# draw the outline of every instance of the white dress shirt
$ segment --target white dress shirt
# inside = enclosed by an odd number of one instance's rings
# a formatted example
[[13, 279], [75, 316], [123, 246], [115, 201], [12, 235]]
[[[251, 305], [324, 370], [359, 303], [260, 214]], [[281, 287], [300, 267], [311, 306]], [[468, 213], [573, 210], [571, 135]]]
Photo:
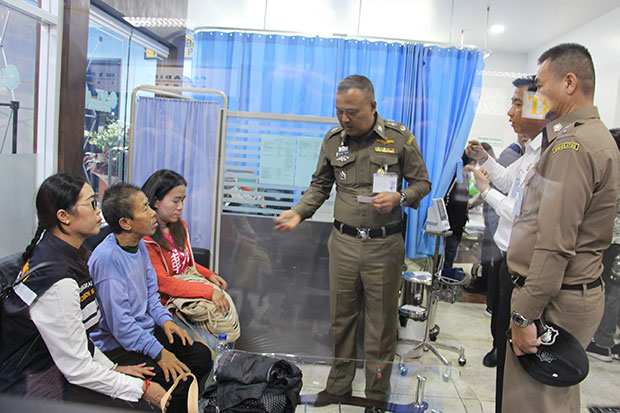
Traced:
[[527, 172], [536, 165], [540, 157], [541, 146], [542, 142], [542, 133], [535, 138], [527, 142], [524, 155], [507, 167], [502, 166], [489, 156], [485, 162], [479, 166], [485, 169], [490, 173], [491, 181], [500, 191], [492, 188], [483, 195], [483, 200], [487, 202], [495, 211], [499, 217], [498, 226], [493, 238], [499, 249], [503, 252], [507, 251], [513, 223], [515, 218], [514, 208], [519, 193], [518, 189], [522, 187]]
[[92, 357], [88, 349], [86, 332], [82, 319], [83, 315], [80, 306], [80, 294], [78, 284], [72, 278], [64, 278], [53, 285], [30, 306], [30, 316], [40, 333], [57, 367], [70, 383], [79, 386], [116, 398], [134, 402], [141, 398], [143, 391], [143, 383], [141, 379], [129, 376], [113, 370], [114, 363], [96, 347]]

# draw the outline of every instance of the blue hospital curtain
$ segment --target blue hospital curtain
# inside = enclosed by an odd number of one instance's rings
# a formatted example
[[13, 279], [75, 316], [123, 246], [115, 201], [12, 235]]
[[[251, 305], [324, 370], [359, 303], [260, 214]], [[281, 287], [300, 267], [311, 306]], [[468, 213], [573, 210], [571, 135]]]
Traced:
[[373, 82], [378, 111], [382, 117], [403, 123], [413, 132], [422, 151], [433, 186], [431, 194], [424, 199], [417, 212], [408, 208], [407, 257], [432, 256], [434, 244], [423, 232], [427, 209], [432, 197], [443, 197], [454, 172], [456, 161], [464, 148], [479, 98], [483, 63], [481, 51], [466, 49], [429, 47], [419, 44], [313, 37], [276, 35], [234, 32], [203, 31], [196, 33], [194, 55], [192, 62], [192, 80], [195, 86], [222, 90], [229, 96], [229, 110], [323, 116], [335, 116], [334, 98], [338, 82], [348, 75], [357, 74], [365, 75]]
[[[433, 198], [444, 198], [455, 172], [457, 160], [461, 158], [471, 127], [481, 92], [483, 61], [481, 53], [470, 49], [442, 48], [434, 47], [425, 47], [420, 52], [421, 57], [418, 78], [419, 84], [414, 89], [411, 111], [413, 115], [411, 123], [403, 122], [408, 125], [416, 137], [426, 164], [432, 184], [431, 193], [423, 199], [417, 210], [408, 209], [409, 215], [406, 242], [408, 257], [431, 256], [434, 249], [434, 240], [424, 234], [427, 211]], [[410, 46], [418, 49], [419, 44]]]
[[217, 126], [220, 103], [211, 101], [193, 101], [178, 99], [140, 97], [137, 102], [134, 129], [133, 172], [133, 183], [141, 187], [152, 173], [160, 169], [170, 169], [182, 175], [187, 182], [187, 195], [181, 217], [187, 222], [192, 247], [210, 248], [213, 184], [216, 154]]

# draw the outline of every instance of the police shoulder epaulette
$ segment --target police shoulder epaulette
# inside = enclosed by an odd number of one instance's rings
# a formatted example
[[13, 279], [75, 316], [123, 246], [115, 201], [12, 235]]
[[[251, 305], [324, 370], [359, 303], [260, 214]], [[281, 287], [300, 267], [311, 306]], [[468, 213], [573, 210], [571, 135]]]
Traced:
[[326, 135], [327, 136], [332, 136], [336, 134], [336, 133], [340, 133], [342, 130], [343, 129], [342, 126], [338, 125], [339, 126], [335, 126], [328, 131]]
[[406, 132], [407, 128], [402, 124], [394, 121], [388, 120], [386, 121], [385, 122], [385, 126], [393, 130], [395, 130], [399, 132], [404, 135]]

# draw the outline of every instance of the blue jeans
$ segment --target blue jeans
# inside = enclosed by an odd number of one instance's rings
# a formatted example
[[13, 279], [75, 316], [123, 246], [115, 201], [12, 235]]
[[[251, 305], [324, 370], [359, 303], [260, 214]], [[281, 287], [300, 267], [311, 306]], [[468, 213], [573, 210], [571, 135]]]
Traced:
[[[179, 326], [188, 332], [188, 333], [193, 340], [196, 340], [195, 335], [196, 332], [204, 342], [215, 352], [216, 352], [219, 342], [218, 338], [213, 335], [208, 331], [197, 327], [193, 327], [193, 331], [175, 314], [173, 314], [173, 321]], [[231, 348], [234, 343], [230, 343], [229, 345]]]

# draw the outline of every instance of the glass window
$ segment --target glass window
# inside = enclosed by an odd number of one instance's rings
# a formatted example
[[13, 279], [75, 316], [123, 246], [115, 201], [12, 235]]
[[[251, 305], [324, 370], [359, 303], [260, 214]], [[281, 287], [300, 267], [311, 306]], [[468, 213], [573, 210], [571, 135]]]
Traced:
[[[29, 243], [34, 231], [35, 221], [34, 200], [37, 184], [41, 175], [45, 173], [45, 151], [36, 148], [44, 148], [54, 140], [53, 134], [42, 133], [53, 116], [54, 110], [46, 107], [48, 96], [54, 96], [57, 85], [54, 74], [56, 73], [56, 25], [40, 23], [26, 11], [21, 12], [20, 5], [14, 5], [10, 8], [0, 4], [0, 178], [0, 193], [6, 195], [0, 207], [0, 226], [5, 234], [12, 236], [0, 239], [0, 257], [20, 252]], [[39, 7], [39, 1], [24, 2], [24, 8], [29, 8], [32, 12], [32, 5]], [[45, 142], [49, 134], [49, 142]]]
[[130, 109], [130, 98], [134, 87], [141, 84], [155, 84], [158, 56], [144, 46], [131, 41], [131, 29], [127, 26], [127, 31], [115, 30], [113, 26], [108, 27], [91, 20], [89, 27], [85, 122], [84, 127], [84, 170], [91, 184], [100, 197], [108, 186], [118, 181], [124, 174], [123, 168], [127, 146], [127, 138]]
[[127, 74], [129, 41], [96, 23], [91, 22], [89, 29], [85, 111], [84, 144], [84, 166], [92, 186], [102, 194], [106, 184], [116, 182], [119, 173], [120, 153], [122, 152], [124, 131], [124, 95], [125, 89], [124, 84]]
[[36, 114], [35, 99], [37, 85], [38, 43], [39, 23], [28, 17], [0, 5], [0, 29], [3, 53], [1, 58], [0, 71], [0, 153], [4, 154], [15, 153], [34, 153], [36, 144], [34, 136]]

